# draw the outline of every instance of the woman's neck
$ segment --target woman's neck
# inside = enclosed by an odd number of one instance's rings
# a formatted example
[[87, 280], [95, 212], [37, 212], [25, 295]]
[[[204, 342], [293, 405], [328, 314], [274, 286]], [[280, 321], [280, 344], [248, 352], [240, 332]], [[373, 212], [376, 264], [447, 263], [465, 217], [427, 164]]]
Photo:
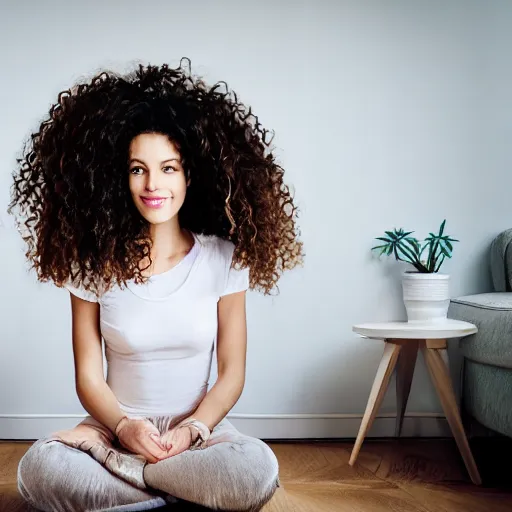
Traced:
[[151, 254], [152, 258], [167, 258], [171, 257], [185, 245], [188, 239], [188, 235], [183, 233], [176, 217], [174, 217], [167, 222], [159, 224], [152, 224], [150, 227], [150, 234], [152, 241], [152, 249]]
[[147, 269], [150, 275], [160, 273], [176, 265], [189, 251], [194, 243], [193, 236], [188, 231], [181, 229], [177, 218], [173, 217], [170, 221], [159, 224], [152, 224], [150, 227], [150, 234], [152, 241], [151, 258], [153, 262], [152, 266]]

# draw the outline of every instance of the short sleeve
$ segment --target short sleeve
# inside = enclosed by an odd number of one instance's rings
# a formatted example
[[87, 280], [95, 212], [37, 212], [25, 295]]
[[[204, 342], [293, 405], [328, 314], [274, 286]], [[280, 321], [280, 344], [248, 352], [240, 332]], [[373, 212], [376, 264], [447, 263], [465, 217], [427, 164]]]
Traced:
[[247, 290], [249, 286], [249, 268], [237, 269], [231, 267], [228, 272], [227, 281], [226, 286], [221, 296], [229, 294]]
[[98, 298], [96, 294], [90, 291], [88, 291], [81, 287], [71, 284], [71, 282], [68, 282], [63, 286], [74, 295], [84, 300], [91, 302], [98, 302]]
[[239, 269], [232, 266], [232, 261], [235, 247], [233, 243], [224, 241], [224, 246], [223, 251], [225, 259], [225, 267], [226, 271], [223, 291], [220, 296], [226, 295], [242, 291], [246, 291], [249, 287], [249, 268], [243, 268]]

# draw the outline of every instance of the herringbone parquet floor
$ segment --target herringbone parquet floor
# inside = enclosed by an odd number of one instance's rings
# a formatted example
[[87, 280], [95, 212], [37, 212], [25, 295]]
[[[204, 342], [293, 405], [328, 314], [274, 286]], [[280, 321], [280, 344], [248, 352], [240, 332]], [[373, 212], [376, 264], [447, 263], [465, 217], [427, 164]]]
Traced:
[[[413, 440], [407, 439], [378, 441], [366, 440], [356, 465], [352, 468], [348, 464], [352, 442], [269, 443], [279, 459], [282, 486], [262, 512], [512, 512], [512, 474], [510, 467], [512, 448], [510, 440], [489, 438], [472, 441], [472, 447], [485, 484], [481, 487], [471, 485], [453, 440]], [[0, 512], [19, 512], [28, 510], [16, 490], [16, 469], [19, 460], [31, 444], [24, 442], [0, 442]]]

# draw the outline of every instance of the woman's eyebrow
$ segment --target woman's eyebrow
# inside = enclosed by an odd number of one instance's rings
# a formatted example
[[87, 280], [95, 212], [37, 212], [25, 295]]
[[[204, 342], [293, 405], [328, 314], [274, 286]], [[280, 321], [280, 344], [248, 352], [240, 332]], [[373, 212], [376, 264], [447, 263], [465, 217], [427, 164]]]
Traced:
[[[161, 165], [167, 162], [174, 161], [180, 163], [180, 159], [175, 157], [163, 161], [162, 160]], [[135, 161], [143, 164], [146, 165], [144, 161], [141, 159], [135, 158], [131, 158], [129, 162], [130, 163], [134, 162]]]

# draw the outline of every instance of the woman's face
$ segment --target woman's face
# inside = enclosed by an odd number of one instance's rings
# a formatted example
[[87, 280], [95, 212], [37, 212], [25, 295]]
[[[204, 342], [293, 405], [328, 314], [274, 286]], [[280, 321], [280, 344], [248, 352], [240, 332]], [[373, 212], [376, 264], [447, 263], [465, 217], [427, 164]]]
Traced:
[[166, 135], [153, 133], [149, 134], [141, 134], [133, 138], [130, 144], [128, 160], [129, 168], [129, 187], [134, 202], [141, 215], [151, 224], [160, 224], [168, 221], [176, 215], [184, 202], [187, 186], [185, 174], [181, 164], [181, 158], [176, 146]]

